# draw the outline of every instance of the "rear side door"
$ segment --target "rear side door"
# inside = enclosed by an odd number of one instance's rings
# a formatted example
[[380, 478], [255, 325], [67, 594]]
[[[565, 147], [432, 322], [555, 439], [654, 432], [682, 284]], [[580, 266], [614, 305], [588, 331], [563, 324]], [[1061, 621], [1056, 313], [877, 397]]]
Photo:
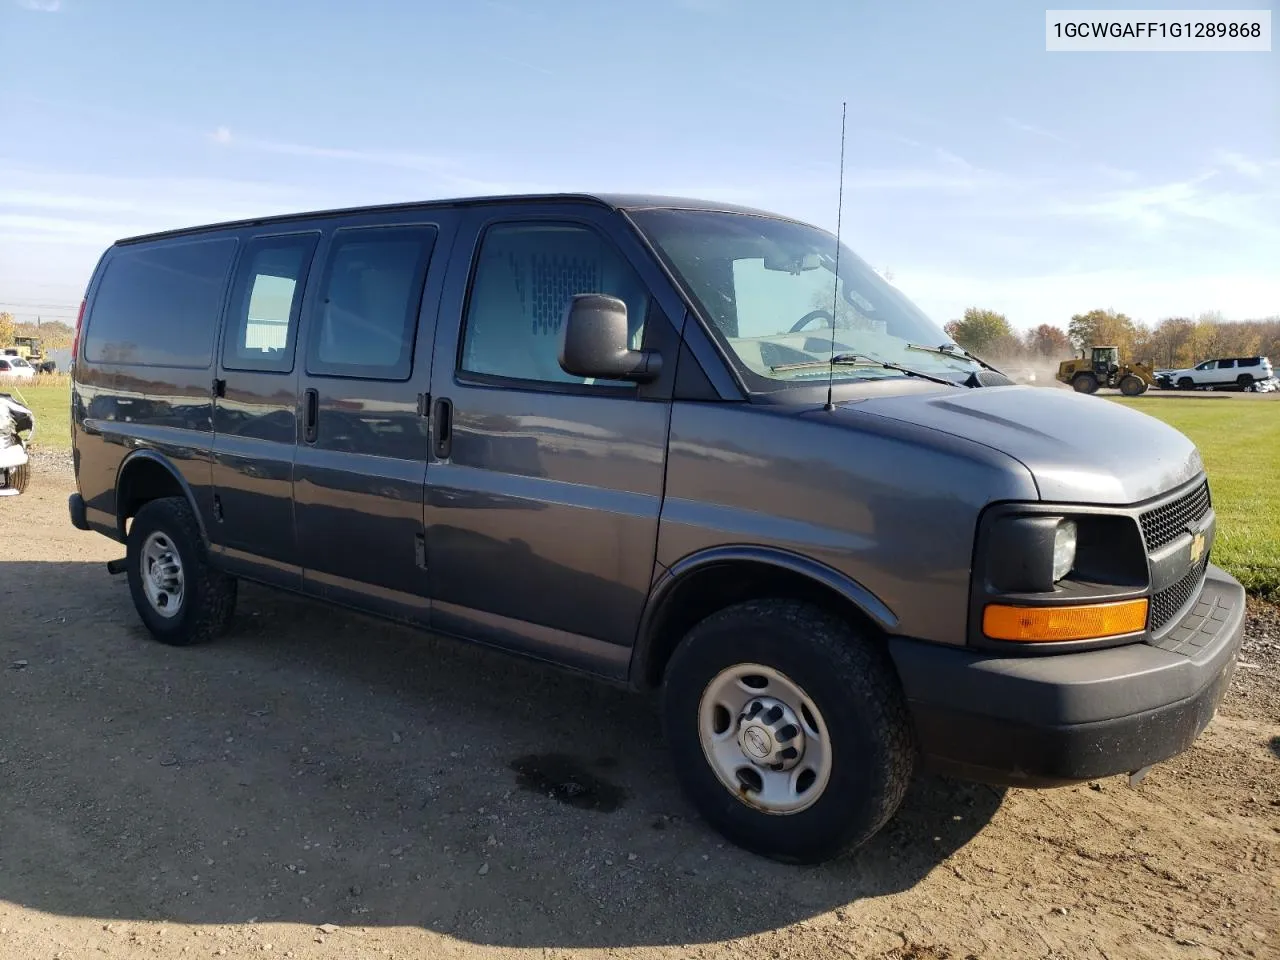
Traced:
[[[515, 205], [472, 209], [462, 230], [442, 305], [433, 369], [432, 458], [427, 474], [427, 544], [433, 627], [612, 676], [623, 676], [653, 573], [663, 486], [677, 333], [654, 291], [662, 290], [663, 277], [616, 215], [597, 207]], [[618, 296], [627, 304], [634, 347], [666, 343], [664, 376], [655, 383], [591, 382], [566, 374], [558, 365], [562, 312], [574, 293], [601, 292]]]
[[296, 229], [253, 236], [242, 245], [227, 302], [219, 361], [214, 381], [213, 523], [210, 533], [227, 569], [296, 590], [303, 583], [293, 513], [293, 472], [296, 441], [297, 349], [299, 321], [320, 233], [318, 229]]
[[435, 317], [457, 216], [449, 209], [349, 220], [329, 235], [317, 271], [317, 294], [306, 315], [299, 403], [299, 441], [294, 469], [294, 505], [306, 592], [423, 625], [430, 621], [423, 534], [423, 495], [427, 464], [427, 409]]

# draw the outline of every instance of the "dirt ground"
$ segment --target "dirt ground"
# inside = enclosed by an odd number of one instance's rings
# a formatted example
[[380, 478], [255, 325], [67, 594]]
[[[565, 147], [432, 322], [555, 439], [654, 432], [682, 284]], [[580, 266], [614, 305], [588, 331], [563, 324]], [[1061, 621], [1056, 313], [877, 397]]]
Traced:
[[104, 569], [120, 548], [70, 527], [64, 510], [72, 480], [63, 459], [42, 458], [30, 493], [0, 508], [0, 958], [262, 957], [334, 958], [681, 957], [824, 958], [1173, 958], [1280, 957], [1280, 614], [1259, 606], [1251, 618], [1244, 661], [1219, 716], [1187, 755], [1155, 768], [1136, 790], [1119, 778], [1053, 791], [1007, 791], [929, 778], [919, 780], [897, 819], [865, 849], [847, 861], [806, 870], [773, 864], [724, 845], [693, 813], [673, 782], [651, 701], [544, 668], [257, 589], [243, 589], [233, 633], [212, 646], [179, 651], [149, 641], [135, 617], [125, 583]]

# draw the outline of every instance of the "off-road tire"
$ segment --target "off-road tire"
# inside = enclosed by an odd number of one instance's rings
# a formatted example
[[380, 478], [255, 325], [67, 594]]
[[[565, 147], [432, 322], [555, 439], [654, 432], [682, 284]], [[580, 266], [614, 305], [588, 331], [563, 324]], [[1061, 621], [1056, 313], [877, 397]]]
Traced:
[[[663, 722], [679, 781], [701, 815], [732, 843], [757, 854], [789, 863], [817, 863], [853, 851], [880, 830], [896, 812], [911, 781], [917, 753], [906, 703], [888, 654], [866, 631], [802, 602], [776, 599], [748, 601], [725, 609], [700, 622], [681, 640], [665, 672], [662, 694]], [[741, 663], [757, 663], [780, 671], [806, 691], [825, 721], [833, 753], [831, 776], [819, 798], [811, 806], [792, 814], [768, 814], [748, 805], [722, 783], [706, 759], [698, 731], [698, 707], [705, 688], [722, 670]]]
[[15, 490], [20, 494], [26, 490], [29, 484], [31, 475], [31, 470], [30, 463], [25, 463], [10, 470], [8, 478], [8, 486], [10, 490]]
[[[127, 539], [127, 574], [131, 595], [140, 618], [156, 640], [169, 645], [186, 646], [207, 642], [222, 634], [230, 624], [237, 595], [237, 580], [211, 567], [195, 515], [184, 497], [169, 497], [151, 501], [144, 505], [132, 520]], [[161, 531], [175, 546], [182, 563], [184, 583], [182, 607], [177, 615], [165, 617], [152, 608], [142, 583], [141, 552], [148, 535]]]
[[1072, 386], [1075, 391], [1080, 393], [1091, 394], [1096, 393], [1099, 388], [1099, 382], [1096, 376], [1091, 373], [1082, 373], [1075, 376], [1072, 381]]
[[1143, 394], [1147, 388], [1147, 384], [1138, 376], [1132, 374], [1124, 376], [1119, 385], [1122, 395], [1133, 397]]

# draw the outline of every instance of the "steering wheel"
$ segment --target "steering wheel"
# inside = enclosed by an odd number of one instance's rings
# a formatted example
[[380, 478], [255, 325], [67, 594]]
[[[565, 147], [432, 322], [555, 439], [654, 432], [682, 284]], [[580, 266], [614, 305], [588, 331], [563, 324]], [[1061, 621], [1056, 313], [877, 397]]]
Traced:
[[834, 327], [834, 318], [830, 311], [820, 308], [809, 312], [792, 326], [790, 332], [795, 333], [799, 332], [806, 326], [814, 320], [821, 318], [825, 319], [828, 325]]

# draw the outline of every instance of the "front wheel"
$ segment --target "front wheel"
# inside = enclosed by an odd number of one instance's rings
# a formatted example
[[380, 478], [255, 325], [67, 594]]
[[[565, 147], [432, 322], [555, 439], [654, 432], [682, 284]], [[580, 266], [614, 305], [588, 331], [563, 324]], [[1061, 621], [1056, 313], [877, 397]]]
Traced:
[[195, 515], [184, 497], [170, 497], [154, 500], [144, 505], [133, 519], [127, 538], [127, 566], [129, 586], [136, 609], [147, 628], [157, 640], [170, 645], [192, 645], [210, 640], [225, 630], [233, 614], [236, 595], [236, 580], [211, 567]]
[[807, 604], [783, 600], [761, 600], [735, 605], [700, 622], [681, 642], [668, 666], [663, 687], [664, 722], [678, 778], [701, 815], [730, 841], [752, 852], [785, 862], [816, 863], [855, 849], [875, 834], [895, 813], [911, 780], [916, 754], [908, 712], [892, 666], [875, 640], [844, 622]]
[[1125, 376], [1121, 381], [1120, 386], [1121, 393], [1126, 396], [1134, 397], [1142, 394], [1147, 390], [1147, 385], [1142, 379], [1135, 375], [1130, 374]]
[[1091, 373], [1084, 373], [1076, 376], [1072, 382], [1073, 389], [1077, 392], [1088, 394], [1096, 393], [1099, 388], [1099, 382], [1096, 376]]
[[1184, 390], [1192, 390], [1195, 386], [1194, 381], [1188, 377], [1183, 377], [1179, 379], [1178, 384], [1179, 389]]

